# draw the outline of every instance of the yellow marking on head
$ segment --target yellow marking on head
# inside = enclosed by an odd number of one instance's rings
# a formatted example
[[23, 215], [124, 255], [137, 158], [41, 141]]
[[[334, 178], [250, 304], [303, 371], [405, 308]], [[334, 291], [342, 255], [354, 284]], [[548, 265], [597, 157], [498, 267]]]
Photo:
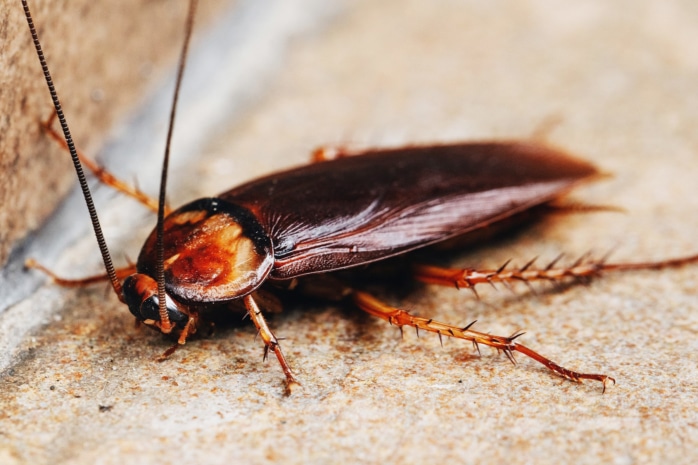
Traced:
[[164, 261], [164, 266], [166, 269], [180, 257], [180, 254], [178, 253], [168, 258]]
[[168, 220], [180, 225], [188, 223], [198, 223], [209, 215], [209, 212], [202, 210], [191, 210], [193, 211], [182, 212], [175, 215], [169, 216]]

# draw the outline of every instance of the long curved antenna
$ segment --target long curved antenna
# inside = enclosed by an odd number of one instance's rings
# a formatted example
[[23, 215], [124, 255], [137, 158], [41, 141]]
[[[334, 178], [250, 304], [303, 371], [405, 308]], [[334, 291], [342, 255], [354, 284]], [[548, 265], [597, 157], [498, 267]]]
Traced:
[[165, 151], [161, 175], [156, 232], [156, 247], [157, 251], [156, 260], [156, 279], [158, 287], [159, 312], [161, 324], [160, 328], [163, 333], [169, 333], [173, 327], [169, 319], [166, 306], [166, 300], [164, 266], [164, 219], [166, 188], [169, 162], [171, 141], [173, 132], [177, 105], [192, 31], [198, 0], [191, 0], [185, 26], [185, 35], [178, 66], [174, 95], [170, 115]]
[[107, 245], [103, 235], [101, 227], [91, 194], [65, 117], [45, 59], [35, 26], [26, 0], [22, 0], [22, 4], [33, 41], [44, 75], [55, 109], [59, 121], [70, 153], [89, 213], [95, 235], [104, 263], [106, 271], [114, 291], [121, 300], [122, 298], [122, 287], [115, 271]]

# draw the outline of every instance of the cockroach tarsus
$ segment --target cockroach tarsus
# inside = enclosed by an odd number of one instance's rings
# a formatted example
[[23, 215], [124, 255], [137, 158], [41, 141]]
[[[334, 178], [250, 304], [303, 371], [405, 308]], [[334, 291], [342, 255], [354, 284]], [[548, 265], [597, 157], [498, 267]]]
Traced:
[[[518, 141], [501, 141], [400, 147], [392, 149], [372, 149], [354, 153], [341, 149], [323, 149], [313, 152], [314, 163], [256, 179], [213, 198], [202, 198], [171, 212], [165, 207], [167, 168], [177, 101], [197, 2], [191, 0], [180, 59], [157, 201], [123, 183], [76, 151], [36, 33], [26, 0], [21, 1], [64, 137], [60, 137], [46, 124], [49, 134], [69, 149], [85, 199], [107, 274], [80, 280], [63, 280], [32, 260], [28, 265], [42, 269], [62, 285], [83, 285], [106, 280], [137, 320], [177, 339], [179, 345], [198, 330], [202, 311], [241, 302], [264, 343], [264, 359], [271, 351], [277, 358], [290, 388], [298, 383], [259, 307], [260, 293], [278, 287], [290, 288], [300, 279], [377, 262], [507, 222], [535, 208], [553, 203], [579, 184], [600, 176], [595, 166], [542, 144]], [[451, 269], [418, 263], [411, 270], [415, 279], [427, 283], [474, 290], [478, 284], [550, 282], [589, 279], [606, 272], [670, 267], [698, 262], [698, 254], [677, 259], [630, 264], [581, 259], [569, 266], [557, 266], [558, 259], [539, 269], [531, 261], [519, 269], [505, 265], [493, 270]], [[342, 283], [330, 290], [337, 296], [350, 299], [357, 307], [402, 329], [406, 326], [472, 342], [477, 351], [483, 344], [501, 351], [515, 364], [515, 351], [537, 361], [556, 374], [573, 381], [596, 380], [605, 385], [616, 380], [608, 375], [570, 371], [518, 342], [522, 332], [503, 337], [472, 330], [473, 323], [460, 327], [421, 317], [385, 303], [361, 287]], [[102, 181], [158, 212], [157, 226], [144, 243], [136, 265], [117, 270], [113, 265], [79, 159]], [[171, 355], [175, 345], [162, 356]]]

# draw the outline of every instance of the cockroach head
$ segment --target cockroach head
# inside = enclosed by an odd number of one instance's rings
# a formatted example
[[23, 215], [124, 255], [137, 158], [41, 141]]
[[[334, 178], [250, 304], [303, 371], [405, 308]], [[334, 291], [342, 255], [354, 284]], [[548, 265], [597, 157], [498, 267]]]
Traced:
[[[157, 287], [157, 282], [148, 275], [138, 273], [127, 277], [123, 283], [123, 299], [128, 306], [131, 313], [140, 321], [148, 325], [159, 327], [161, 318], [159, 312], [159, 303]], [[167, 294], [166, 299], [166, 304], [167, 312], [170, 322], [176, 326], [182, 328], [187, 322], [190, 316], [184, 311], [184, 308], [173, 300]]]

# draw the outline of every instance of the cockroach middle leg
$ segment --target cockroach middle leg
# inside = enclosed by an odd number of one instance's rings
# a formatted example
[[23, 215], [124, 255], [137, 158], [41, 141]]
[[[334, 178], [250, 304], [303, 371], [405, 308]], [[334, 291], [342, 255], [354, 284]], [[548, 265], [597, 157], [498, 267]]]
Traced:
[[[51, 270], [39, 263], [35, 260], [30, 258], [25, 263], [25, 268], [30, 268], [37, 269], [47, 275], [53, 280], [55, 284], [65, 287], [77, 287], [86, 286], [102, 282], [106, 282], [109, 281], [109, 276], [105, 273], [100, 274], [77, 279], [64, 278], [59, 276]], [[125, 267], [115, 269], [115, 272], [119, 280], [122, 281], [127, 277], [135, 273], [136, 269], [136, 265], [130, 265]]]
[[435, 321], [436, 320], [411, 315], [406, 311], [386, 304], [367, 293], [356, 290], [353, 294], [353, 301], [364, 311], [387, 321], [391, 324], [399, 327], [408, 326], [436, 333], [440, 336], [452, 337], [473, 342], [477, 348], [480, 343], [500, 350], [515, 364], [514, 352], [519, 352], [542, 364], [555, 373], [567, 379], [580, 383], [585, 379], [598, 381], [602, 383], [604, 393], [609, 380], [615, 384], [615, 379], [603, 374], [593, 374], [576, 372], [563, 367], [549, 359], [527, 347], [514, 341], [524, 333], [520, 332], [507, 337], [503, 336], [497, 336], [470, 330], [474, 322], [464, 327], [459, 327]]
[[251, 295], [244, 296], [244, 303], [249, 315], [265, 345], [264, 354], [264, 359], [266, 360], [269, 350], [273, 351], [277, 358], [286, 377], [287, 387], [289, 391], [295, 386], [300, 384], [294, 376], [281, 350], [279, 342], [268, 326], [260, 309]]
[[368, 150], [363, 149], [352, 148], [348, 146], [340, 145], [324, 145], [316, 148], [311, 152], [310, 163], [318, 163], [335, 160], [347, 157], [359, 156], [366, 153]]
[[[98, 179], [102, 183], [134, 199], [152, 211], [157, 212], [158, 208], [158, 200], [149, 196], [137, 187], [118, 178], [81, 151], [76, 148], [78, 157], [83, 166], [87, 167]], [[64, 138], [52, 126], [56, 115], [55, 110], [48, 119], [42, 123], [42, 127], [46, 133], [64, 149], [69, 150]], [[165, 215], [169, 214], [169, 208], [166, 207]]]
[[528, 284], [537, 281], [546, 281], [555, 283], [567, 280], [582, 280], [594, 278], [608, 272], [639, 270], [652, 270], [682, 266], [693, 263], [698, 263], [698, 254], [684, 257], [650, 262], [626, 263], [607, 263], [605, 258], [598, 260], [588, 260], [584, 255], [569, 266], [558, 266], [562, 254], [542, 268], [533, 267], [535, 259], [518, 268], [510, 268], [510, 261], [506, 262], [497, 269], [461, 269], [445, 268], [428, 265], [414, 265], [413, 272], [416, 279], [425, 283], [454, 287], [459, 289], [466, 288], [474, 290], [476, 285], [501, 283], [507, 286], [516, 282], [522, 282]]
[[311, 163], [317, 163], [329, 161], [353, 155], [350, 150], [342, 146], [320, 146], [313, 150], [311, 154]]

